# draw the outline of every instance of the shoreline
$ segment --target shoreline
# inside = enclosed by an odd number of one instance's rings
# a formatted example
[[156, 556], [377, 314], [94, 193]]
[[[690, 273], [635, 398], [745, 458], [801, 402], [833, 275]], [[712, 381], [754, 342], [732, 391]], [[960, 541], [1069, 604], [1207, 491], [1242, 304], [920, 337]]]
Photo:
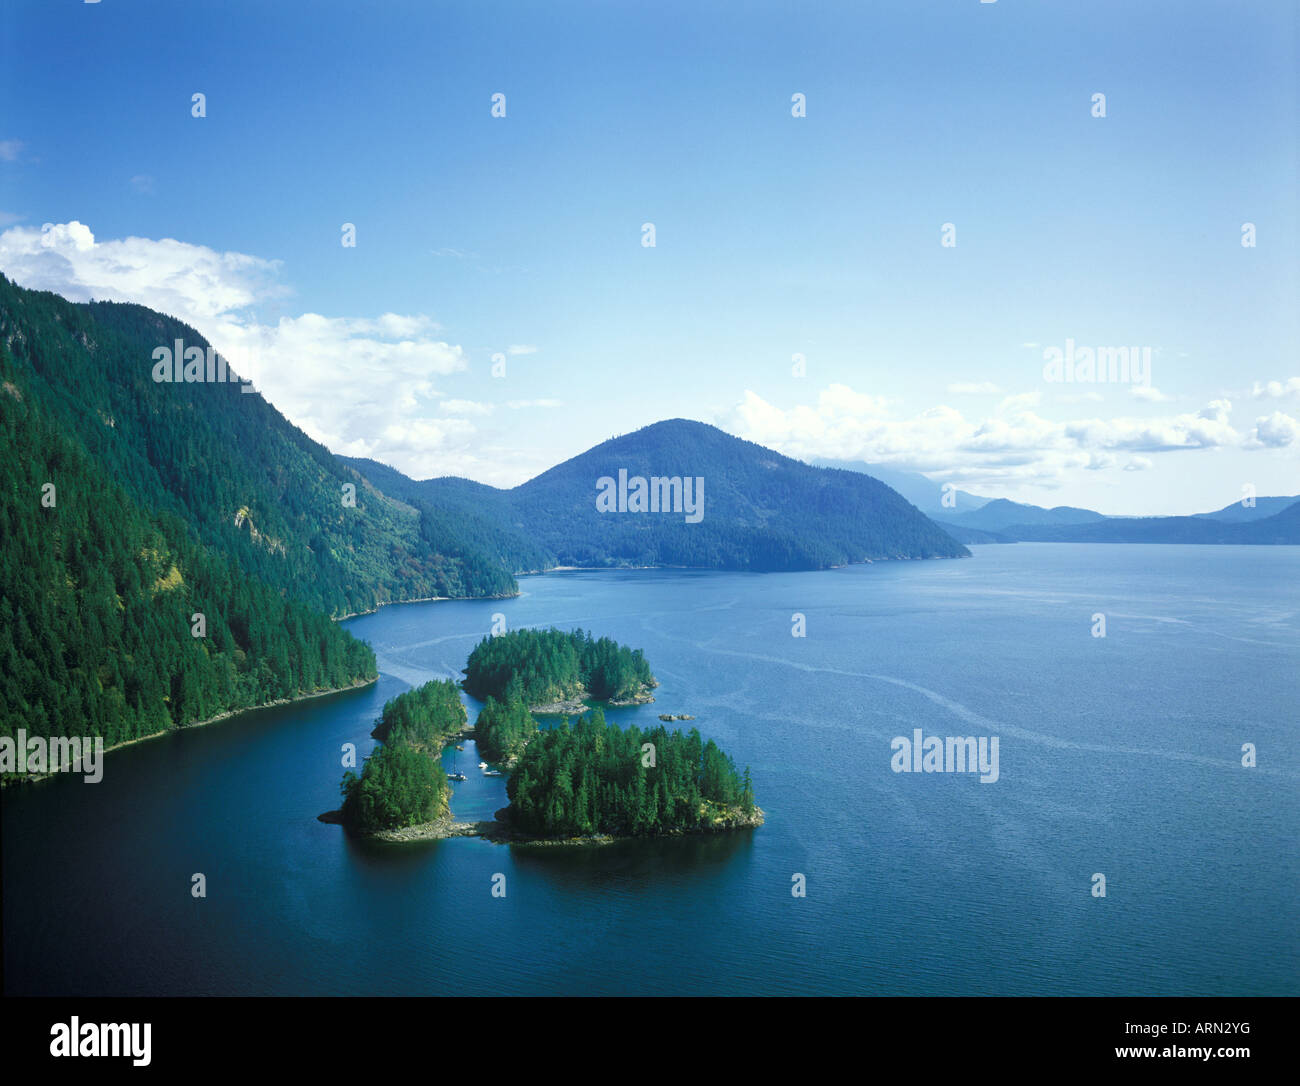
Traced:
[[661, 570], [678, 570], [708, 573], [741, 573], [763, 575], [774, 573], [798, 573], [823, 572], [882, 562], [947, 560], [973, 557], [970, 553], [963, 555], [913, 555], [866, 557], [848, 562], [815, 567], [775, 570], [761, 569], [757, 570], [714, 566], [695, 566], [675, 564], [583, 566], [559, 565], [546, 570], [515, 572], [514, 577], [543, 575], [552, 572], [607, 572]]
[[568, 699], [527, 707], [530, 713], [540, 716], [560, 716], [583, 715], [597, 708], [625, 708], [651, 704], [657, 699], [649, 692], [649, 688], [644, 688], [640, 691], [626, 698], [597, 699], [585, 691]]
[[[919, 556], [864, 558], [854, 562], [806, 569], [777, 571], [736, 569], [725, 567], [680, 565], [676, 564], [579, 566], [560, 565], [538, 570], [514, 571], [511, 575], [516, 578], [540, 576], [555, 572], [599, 572], [673, 570], [694, 571], [709, 573], [821, 572], [887, 561], [921, 561], [973, 557], [968, 555], [953, 555]], [[384, 607], [430, 602], [469, 602], [481, 600], [505, 600], [518, 598], [523, 594], [517, 591], [510, 594], [496, 594], [484, 596], [444, 597], [437, 596], [383, 601], [371, 609], [340, 615], [330, 615], [331, 621], [340, 622], [377, 613]]]
[[[224, 711], [206, 719], [164, 729], [105, 747], [103, 751], [104, 756], [112, 752], [194, 728], [198, 728], [258, 710], [282, 706], [359, 689], [376, 684], [380, 680], [377, 674], [373, 679], [356, 682], [342, 687], [306, 693], [287, 698], [276, 699], [262, 704]], [[38, 783], [62, 774], [62, 769], [34, 775], [12, 776], [4, 779], [0, 786], [9, 787], [14, 785]]]
[[[459, 822], [449, 815], [429, 822], [394, 829], [355, 833], [362, 839], [398, 843], [441, 840], [457, 837], [477, 837], [497, 845], [519, 845], [545, 847], [606, 845], [622, 841], [652, 840], [709, 835], [756, 828], [765, 824], [765, 812], [756, 805], [753, 814], [725, 820], [725, 824], [649, 835], [594, 835], [582, 837], [535, 837], [515, 831], [508, 822], [499, 817], [508, 807], [498, 812], [498, 818], [491, 821]], [[317, 820], [324, 823], [342, 825], [340, 809], [317, 815]]]
[[371, 609], [338, 616], [330, 615], [331, 621], [340, 622], [350, 619], [378, 613], [382, 607], [429, 602], [469, 601], [495, 599], [503, 600], [516, 598], [521, 594], [517, 592], [510, 595], [498, 595], [467, 597], [425, 597], [409, 599], [383, 601]]

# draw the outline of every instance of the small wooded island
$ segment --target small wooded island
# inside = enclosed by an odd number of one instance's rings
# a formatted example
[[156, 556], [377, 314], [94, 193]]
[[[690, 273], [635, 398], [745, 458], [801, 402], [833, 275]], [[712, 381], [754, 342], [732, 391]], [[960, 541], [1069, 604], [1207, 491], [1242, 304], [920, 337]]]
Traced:
[[483, 640], [472, 652], [466, 668], [465, 690], [485, 700], [474, 733], [481, 754], [511, 769], [506, 792], [512, 802], [490, 823], [460, 824], [450, 820], [450, 785], [439, 760], [443, 747], [467, 731], [467, 714], [452, 680], [430, 682], [388, 701], [373, 734], [384, 743], [365, 760], [361, 774], [344, 773], [342, 809], [320, 817], [363, 833], [399, 840], [475, 835], [502, 841], [548, 843], [711, 832], [763, 824], [763, 812], [755, 805], [749, 770], [738, 773], [732, 760], [694, 728], [685, 734], [660, 727], [647, 731], [608, 724], [601, 708], [548, 729], [540, 729], [530, 710], [545, 712], [556, 704], [571, 705], [585, 697], [622, 705], [648, 700], [647, 690], [657, 685], [641, 652], [579, 631], [523, 630]]
[[566, 633], [554, 628], [547, 630], [524, 629], [485, 638], [472, 651], [465, 670], [464, 690], [478, 699], [521, 700], [535, 713], [560, 714], [584, 711], [583, 699], [608, 701], [612, 705], [643, 704], [654, 700], [648, 691], [657, 685], [641, 650], [631, 650], [608, 638], [595, 639], [581, 629]]
[[444, 745], [466, 728], [467, 713], [453, 680], [429, 682], [387, 701], [373, 735], [384, 743], [366, 759], [360, 776], [347, 770], [341, 785], [344, 801], [339, 816], [345, 825], [369, 834], [449, 818], [449, 784], [439, 758]]

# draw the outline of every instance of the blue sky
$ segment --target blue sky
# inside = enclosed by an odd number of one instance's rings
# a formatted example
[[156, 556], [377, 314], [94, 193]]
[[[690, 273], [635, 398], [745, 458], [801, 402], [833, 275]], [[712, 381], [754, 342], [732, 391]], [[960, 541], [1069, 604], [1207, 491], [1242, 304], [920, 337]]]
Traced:
[[[10, 0], [0, 41], [0, 272], [67, 296], [130, 299], [174, 312], [249, 366], [270, 401], [335, 451], [378, 457], [417, 477], [455, 473], [509, 486], [610, 436], [671, 416], [699, 418], [792, 455], [883, 461], [990, 495], [1120, 513], [1201, 511], [1230, 503], [1251, 483], [1261, 494], [1300, 493], [1296, 30], [1294, 4], [946, 2], [819, 5], [690, 3], [41, 3]], [[1045, 382], [1044, 351], [1066, 344], [1152, 348], [1149, 386]], [[491, 117], [491, 95], [506, 94], [506, 118]], [[356, 224], [356, 248], [341, 246], [342, 223]], [[792, 94], [806, 95], [806, 117], [791, 117]], [[206, 117], [191, 116], [193, 93], [206, 94]], [[1256, 224], [1256, 247], [1240, 244], [1245, 222]], [[955, 224], [956, 246], [940, 245], [943, 223]], [[1106, 117], [1093, 117], [1093, 94], [1106, 94]], [[655, 223], [655, 247], [641, 245], [644, 222]]]

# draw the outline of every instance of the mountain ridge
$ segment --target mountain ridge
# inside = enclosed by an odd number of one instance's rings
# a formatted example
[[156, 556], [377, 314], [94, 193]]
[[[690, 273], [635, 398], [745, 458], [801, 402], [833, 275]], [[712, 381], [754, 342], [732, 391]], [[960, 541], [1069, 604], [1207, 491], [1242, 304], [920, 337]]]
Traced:
[[[500, 489], [449, 476], [415, 481], [389, 467], [347, 460], [377, 485], [435, 505], [470, 510], [493, 518], [501, 532], [530, 537], [546, 551], [550, 564], [588, 566], [666, 565], [760, 571], [811, 569], [892, 558], [965, 557], [969, 552], [889, 487], [864, 474], [811, 466], [698, 421], [678, 418], [661, 421], [601, 443], [554, 466], [514, 488]], [[602, 479], [616, 480], [622, 470], [628, 478], [703, 479], [703, 515], [700, 523], [686, 523], [678, 513], [598, 512], [595, 499]]]

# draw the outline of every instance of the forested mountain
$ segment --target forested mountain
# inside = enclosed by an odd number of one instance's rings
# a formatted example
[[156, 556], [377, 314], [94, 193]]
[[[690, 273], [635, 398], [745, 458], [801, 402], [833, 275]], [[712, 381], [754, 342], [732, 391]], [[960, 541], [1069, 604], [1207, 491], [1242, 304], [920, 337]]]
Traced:
[[1065, 506], [1046, 508], [1014, 502], [1006, 499], [996, 499], [988, 502], [979, 509], [945, 518], [952, 522], [970, 528], [996, 532], [1012, 526], [1033, 525], [1053, 525], [1095, 523], [1107, 519], [1104, 515], [1091, 510]]
[[456, 476], [442, 478], [436, 491], [423, 483], [412, 480], [393, 468], [370, 459], [339, 457], [384, 493], [422, 511], [434, 523], [445, 525], [445, 530], [480, 552], [492, 556], [506, 569], [521, 572], [539, 572], [556, 564], [548, 554], [511, 515], [508, 492]]
[[[54, 425], [75, 436], [89, 454], [143, 507], [183, 518], [198, 540], [231, 556], [245, 572], [333, 615], [369, 610], [384, 602], [437, 595], [470, 596], [516, 591], [511, 576], [489, 557], [455, 539], [443, 546], [438, 523], [367, 485], [352, 469], [285, 419], [258, 394], [244, 393], [238, 383], [154, 381], [152, 351], [178, 341], [207, 350], [207, 341], [189, 326], [141, 306], [116, 303], [72, 304], [53, 294], [21, 290], [0, 277], [0, 330], [17, 371], [14, 384], [36, 397]], [[344, 486], [355, 486], [355, 506], [345, 504]]]
[[[374, 678], [373, 652], [330, 622], [327, 615], [370, 609], [382, 602], [433, 595], [481, 595], [515, 591], [513, 577], [499, 561], [471, 546], [430, 509], [422, 512], [383, 495], [238, 383], [154, 381], [154, 350], [181, 342], [206, 351], [207, 343], [191, 327], [139, 306], [108, 303], [73, 304], [51, 293], [22, 290], [0, 275], [0, 432], [9, 451], [0, 505], [0, 734], [103, 735], [106, 746], [251, 705]], [[355, 506], [344, 502], [344, 484], [355, 486]]]
[[[390, 469], [378, 470], [368, 462], [352, 461], [375, 485], [409, 500], [418, 496], [441, 508], [470, 510], [494, 520], [504, 537], [527, 536], [544, 552], [546, 566], [672, 565], [764, 571], [824, 568], [867, 560], [966, 556], [968, 552], [888, 486], [862, 473], [812, 467], [702, 423], [675, 418], [607, 441], [507, 492], [458, 479], [436, 478], [415, 483]], [[683, 512], [599, 511], [595, 500], [603, 479], [618, 480], [621, 470], [627, 477], [703, 479], [702, 518], [691, 524]]]

